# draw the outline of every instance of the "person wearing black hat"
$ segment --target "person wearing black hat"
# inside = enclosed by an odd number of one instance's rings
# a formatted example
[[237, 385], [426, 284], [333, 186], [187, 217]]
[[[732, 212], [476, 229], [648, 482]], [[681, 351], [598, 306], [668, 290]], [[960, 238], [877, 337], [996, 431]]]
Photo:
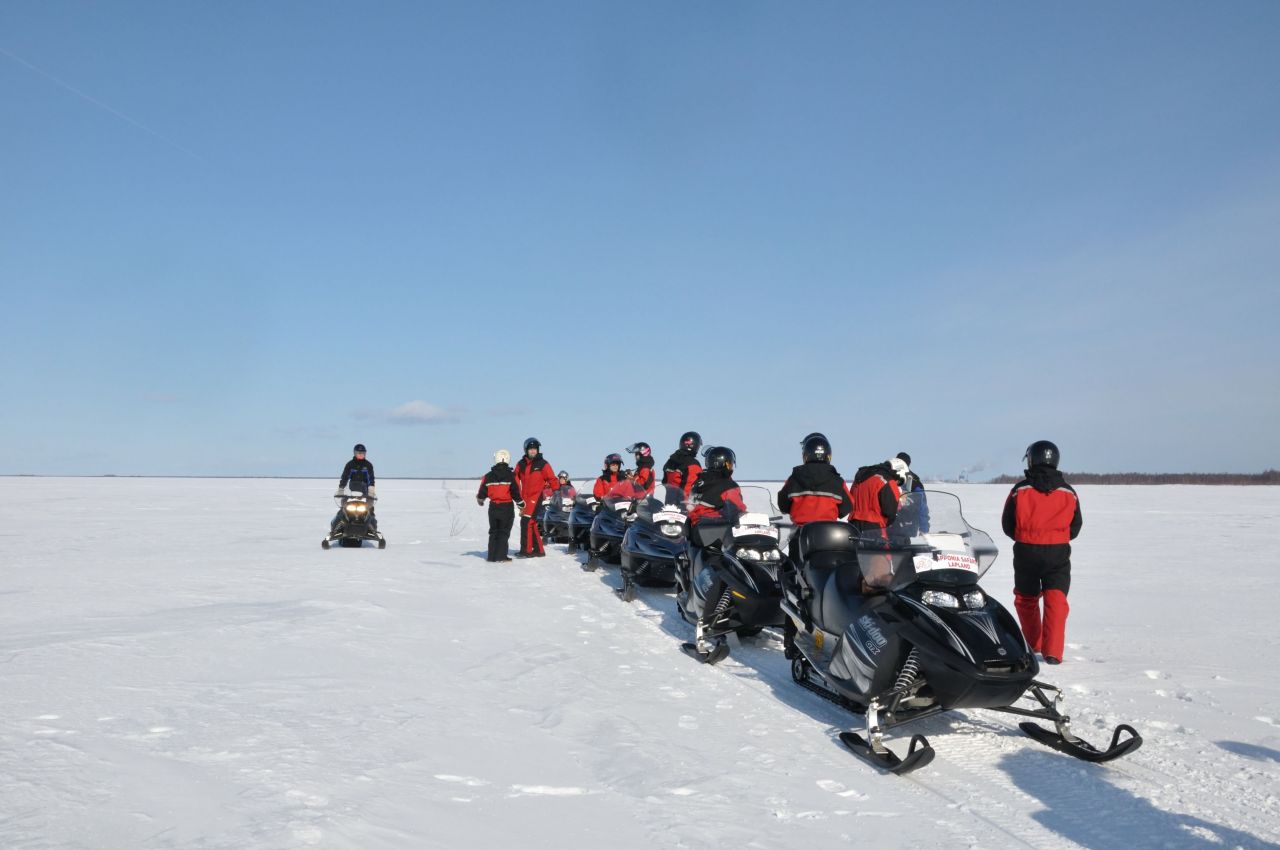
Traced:
[[1057, 468], [1060, 456], [1057, 445], [1042, 439], [1031, 444], [1024, 455], [1025, 478], [1016, 484], [1007, 497], [1002, 517], [1003, 531], [1014, 540], [1013, 555], [1015, 608], [1026, 640], [1034, 651], [1042, 652], [1046, 664], [1061, 664], [1065, 643], [1065, 624], [1069, 611], [1067, 596], [1070, 587], [1071, 551], [1070, 541], [1076, 538], [1083, 525], [1078, 496]]
[[912, 461], [910, 455], [905, 452], [899, 452], [896, 456], [897, 459], [902, 461], [908, 469], [904, 477], [904, 482], [902, 488], [903, 493], [919, 492], [925, 489], [919, 476], [910, 469]]

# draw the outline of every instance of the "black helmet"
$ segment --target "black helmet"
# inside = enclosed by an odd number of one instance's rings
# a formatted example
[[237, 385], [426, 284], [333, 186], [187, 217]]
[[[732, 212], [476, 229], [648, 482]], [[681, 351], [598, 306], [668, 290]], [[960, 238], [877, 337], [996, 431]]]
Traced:
[[1025, 468], [1029, 470], [1038, 465], [1047, 465], [1056, 469], [1060, 459], [1060, 452], [1055, 444], [1046, 440], [1039, 440], [1029, 445], [1023, 459]]
[[808, 443], [811, 439], [816, 438], [820, 438], [826, 441], [825, 435], [820, 432], [812, 432], [804, 437], [801, 441], [801, 445], [803, 446]]
[[805, 462], [821, 462], [830, 463], [832, 454], [831, 447], [825, 436], [816, 433], [809, 436], [803, 444], [802, 456]]
[[909, 454], [905, 452], [899, 452], [896, 456], [896, 458], [902, 460], [909, 468], [911, 464], [911, 458]]
[[531, 437], [524, 440], [523, 449], [526, 453], [531, 448], [536, 448], [540, 450], [541, 444], [537, 438]]
[[645, 457], [651, 456], [651, 447], [646, 442], [637, 442], [627, 447], [626, 446], [626, 451]]
[[353, 448], [353, 453], [366, 453], [366, 448], [363, 444], [357, 443]]
[[695, 431], [684, 432], [680, 439], [681, 448], [689, 450], [696, 454], [702, 443], [702, 437]]
[[621, 467], [622, 461], [621, 455], [617, 453], [611, 453], [604, 458], [604, 467], [606, 468], [610, 465], [616, 463]]
[[707, 470], [723, 470], [736, 465], [736, 456], [732, 449], [720, 446], [713, 446], [707, 448], [703, 455]]

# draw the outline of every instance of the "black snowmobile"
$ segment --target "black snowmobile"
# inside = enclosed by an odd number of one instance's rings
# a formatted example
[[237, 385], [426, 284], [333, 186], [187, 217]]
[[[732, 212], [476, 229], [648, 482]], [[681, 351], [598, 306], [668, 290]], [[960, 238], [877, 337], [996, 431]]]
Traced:
[[[676, 572], [676, 607], [687, 621], [697, 626], [706, 610], [714, 611], [714, 616], [708, 628], [697, 634], [694, 643], [683, 644], [682, 649], [707, 663], [716, 663], [728, 655], [727, 635], [753, 636], [769, 626], [781, 626], [785, 620], [780, 608], [781, 592], [776, 578], [787, 558], [779, 546], [781, 515], [773, 503], [771, 493], [763, 487], [741, 486], [739, 490], [749, 511], [727, 520], [704, 519], [689, 528], [686, 552], [678, 560]], [[697, 652], [697, 639], [713, 642], [716, 648], [709, 655]], [[718, 577], [723, 583], [724, 590], [714, 599], [707, 599]]]
[[567, 487], [562, 487], [543, 499], [541, 519], [542, 535], [546, 543], [565, 543], [570, 542], [569, 521], [575, 502], [573, 491]]
[[1130, 725], [1116, 727], [1110, 746], [1102, 751], [1075, 736], [1061, 707], [1061, 689], [1035, 679], [1040, 669], [1013, 616], [977, 585], [998, 554], [990, 536], [965, 522], [956, 495], [928, 490], [903, 495], [897, 516], [888, 528], [862, 532], [845, 522], [812, 522], [799, 529], [797, 566], [783, 575], [783, 609], [798, 628], [792, 674], [797, 683], [865, 717], [865, 733], [843, 732], [839, 739], [858, 756], [894, 773], [906, 773], [930, 763], [935, 753], [923, 735], [915, 735], [902, 758], [884, 744], [885, 731], [910, 721], [954, 709], [984, 708], [1053, 722], [1054, 731], [1026, 721], [1021, 729], [1040, 742], [1086, 761], [1108, 761], [1138, 749], [1143, 740]]
[[590, 532], [596, 513], [600, 507], [600, 501], [588, 492], [579, 492], [576, 496], [567, 523], [568, 546], [566, 552], [575, 553], [579, 548], [584, 549], [588, 547], [590, 539]]
[[386, 548], [386, 540], [377, 529], [377, 523], [373, 504], [377, 499], [357, 490], [350, 493], [334, 497], [339, 507], [337, 513], [331, 522], [331, 529], [329, 535], [321, 541], [322, 548], [327, 550], [336, 539], [341, 547], [350, 548], [361, 547], [365, 540], [375, 541], [379, 549]]
[[680, 487], [659, 484], [652, 493], [637, 502], [634, 519], [628, 526], [621, 545], [621, 570], [623, 585], [616, 592], [624, 601], [631, 602], [635, 599], [637, 585], [667, 587], [675, 585], [676, 560], [684, 554], [686, 547], [687, 513], [685, 494]]
[[602, 499], [600, 508], [596, 513], [589, 533], [588, 560], [583, 566], [583, 570], [594, 571], [601, 563], [618, 564], [621, 560], [621, 545], [628, 526], [633, 517], [637, 497], [642, 495], [630, 480], [624, 478], [611, 486]]

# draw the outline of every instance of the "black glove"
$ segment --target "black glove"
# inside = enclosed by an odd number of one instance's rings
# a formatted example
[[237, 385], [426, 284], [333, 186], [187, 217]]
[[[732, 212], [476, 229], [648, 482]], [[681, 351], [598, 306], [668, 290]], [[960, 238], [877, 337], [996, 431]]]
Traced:
[[525, 506], [525, 502], [523, 501], [517, 501], [515, 505], [519, 508], [517, 509], [523, 510]]
[[486, 501], [482, 498], [477, 498], [477, 502], [478, 506], [483, 507]]

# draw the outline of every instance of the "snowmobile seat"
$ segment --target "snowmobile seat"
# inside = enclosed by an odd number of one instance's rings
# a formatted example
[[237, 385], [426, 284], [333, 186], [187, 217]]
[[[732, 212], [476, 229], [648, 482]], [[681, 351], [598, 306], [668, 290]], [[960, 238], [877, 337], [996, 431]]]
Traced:
[[833, 570], [820, 597], [821, 608], [815, 611], [815, 619], [825, 631], [833, 633], [843, 633], [853, 619], [863, 600], [861, 592], [861, 571], [855, 559], [854, 563], [844, 563], [837, 569]]
[[808, 560], [814, 555], [821, 552], [856, 552], [856, 538], [852, 533], [852, 528], [848, 523], [836, 521], [818, 521], [805, 524], [799, 531], [798, 536], [797, 551], [802, 561]]
[[841, 586], [847, 586], [847, 580], [843, 585], [832, 580], [838, 575], [851, 574], [853, 578], [853, 589], [857, 592], [860, 570], [855, 552], [826, 551], [812, 554], [803, 564], [804, 579], [813, 590], [813, 597], [809, 602], [810, 614], [816, 620], [821, 621], [823, 617], [823, 597], [829, 593], [841, 593]]

